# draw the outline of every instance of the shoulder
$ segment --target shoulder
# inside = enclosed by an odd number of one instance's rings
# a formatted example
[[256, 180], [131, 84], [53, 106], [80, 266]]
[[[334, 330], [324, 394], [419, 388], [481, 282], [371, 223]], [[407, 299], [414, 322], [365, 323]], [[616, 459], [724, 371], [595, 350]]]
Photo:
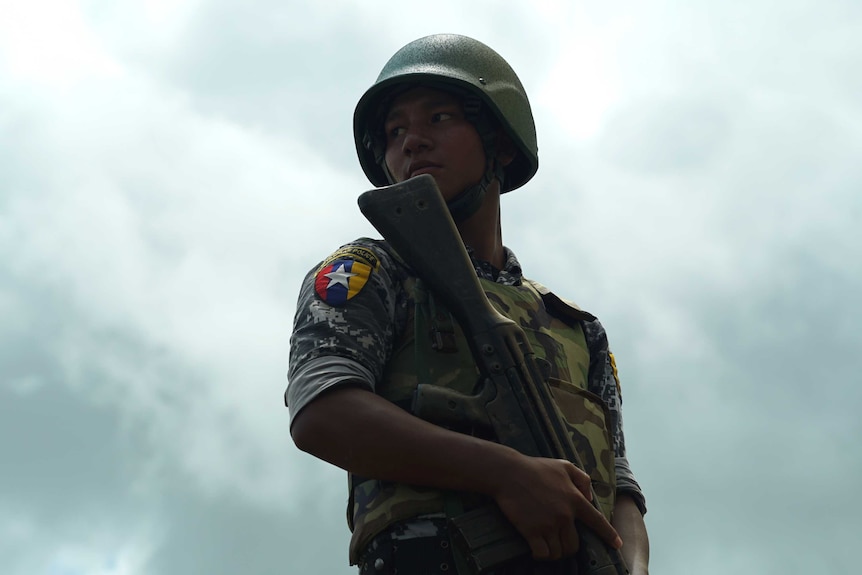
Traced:
[[343, 245], [336, 249], [311, 269], [302, 282], [297, 310], [307, 310], [316, 317], [324, 313], [341, 317], [345, 314], [356, 315], [366, 308], [373, 315], [397, 316], [407, 304], [408, 294], [407, 285], [412, 273], [385, 241], [362, 237]]
[[360, 238], [336, 249], [308, 272], [300, 289], [291, 341], [291, 374], [309, 361], [323, 356], [340, 356], [354, 361], [367, 368], [376, 378], [381, 376], [395, 337], [402, 331], [408, 306], [405, 294], [402, 267], [384, 241]]
[[338, 260], [354, 260], [370, 266], [374, 268], [395, 266], [397, 263], [391, 249], [385, 241], [361, 237], [336, 249], [316, 266], [316, 270]]
[[362, 237], [341, 246], [331, 253], [311, 269], [305, 279], [306, 285], [313, 286], [318, 295], [328, 302], [326, 289], [333, 289], [331, 303], [338, 301], [337, 295], [342, 288], [352, 290], [347, 299], [353, 298], [366, 284], [399, 284], [407, 274], [405, 265], [385, 241]]
[[400, 273], [400, 269], [407, 268], [405, 264], [386, 241], [364, 237], [362, 237], [339, 247], [317, 265], [312, 271], [316, 271], [337, 261], [355, 261], [370, 267], [375, 271], [379, 270], [390, 271]]
[[583, 310], [571, 301], [561, 298], [542, 285], [535, 281], [524, 278], [524, 284], [528, 285], [540, 293], [546, 306], [552, 314], [570, 321], [578, 321], [583, 331], [590, 358], [590, 364], [588, 376], [588, 388], [604, 399], [606, 403], [612, 411], [617, 409], [617, 399], [621, 394], [620, 382], [615, 359], [610, 349], [606, 331], [599, 319], [592, 314]]
[[534, 280], [523, 278], [523, 284], [528, 286], [538, 292], [550, 313], [559, 317], [564, 320], [584, 323], [589, 322], [598, 322], [597, 318], [592, 314], [584, 310], [572, 301], [560, 297], [553, 292], [548, 288]]
[[535, 280], [524, 278], [523, 283], [531, 287], [540, 294], [545, 305], [552, 314], [565, 320], [579, 323], [583, 329], [588, 348], [592, 356], [603, 351], [607, 354], [608, 344], [606, 332], [599, 319], [594, 315], [570, 300], [560, 297], [545, 286]]

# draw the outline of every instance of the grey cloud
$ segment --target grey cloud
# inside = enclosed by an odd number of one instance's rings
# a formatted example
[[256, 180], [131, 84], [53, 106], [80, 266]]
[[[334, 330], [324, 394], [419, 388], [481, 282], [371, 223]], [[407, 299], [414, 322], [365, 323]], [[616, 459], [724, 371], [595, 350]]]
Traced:
[[681, 96], [662, 100], [633, 101], [611, 118], [603, 132], [600, 145], [610, 159], [620, 168], [645, 175], [686, 172], [698, 169], [707, 169], [722, 153], [732, 139], [734, 126], [731, 115], [724, 107], [706, 99]]
[[[862, 394], [854, 384], [862, 368], [857, 354], [862, 338], [854, 327], [862, 317], [857, 295], [862, 287], [859, 276], [846, 269], [836, 269], [792, 243], [774, 254], [769, 267], [745, 270], [736, 287], [702, 285], [668, 294], [707, 338], [711, 352], [705, 356], [681, 347], [674, 356], [652, 355], [653, 348], [630, 340], [654, 341], [656, 329], [649, 323], [629, 322], [620, 351], [626, 406], [633, 406], [627, 417], [628, 430], [635, 432], [632, 452], [635, 468], [651, 497], [650, 522], [672, 547], [656, 544], [655, 561], [683, 573], [688, 557], [701, 573], [720, 573], [736, 560], [770, 570], [792, 555], [799, 573], [811, 568], [849, 569], [852, 563], [850, 551], [828, 542], [845, 540], [859, 530], [854, 521], [862, 509], [852, 497], [844, 497], [862, 477], [862, 461], [855, 440], [862, 431], [856, 412], [862, 407]], [[715, 544], [731, 553], [703, 563], [702, 558], [716, 553]]]
[[[0, 317], [0, 459], [11, 464], [0, 476], [0, 509], [25, 527], [0, 523], [2, 563], [18, 575], [43, 571], [64, 542], [111, 550], [123, 546], [125, 536], [153, 553], [134, 573], [356, 573], [347, 566], [343, 474], [296, 452], [274, 411], [283, 390], [285, 363], [266, 346], [285, 345], [295, 290], [308, 267], [355, 232], [346, 220], [360, 218], [351, 201], [337, 221], [331, 210], [348, 188], [363, 186], [349, 134], [353, 104], [393, 49], [441, 20], [383, 33], [362, 24], [376, 15], [354, 3], [304, 14], [293, 5], [247, 8], [204, 2], [171, 52], [116, 52], [138, 84], [101, 83], [61, 100], [16, 93], [5, 79], [0, 138]], [[831, 3], [812, 17], [810, 2], [776, 8], [756, 3], [731, 27], [735, 6], [687, 4], [670, 27], [659, 9], [655, 26], [640, 26], [619, 46], [620, 54], [669, 64], [664, 77], [640, 71], [660, 85], [638, 84], [650, 96], [632, 100], [624, 89], [618, 115], [608, 124], [600, 150], [540, 125], [543, 165], [537, 180], [503, 200], [507, 243], [522, 257], [527, 273], [603, 318], [621, 367], [630, 457], [648, 498], [654, 572], [685, 573], [851, 571], [861, 509], [852, 494], [862, 479], [859, 451], [859, 269], [860, 169], [855, 37], [847, 33], [859, 3]], [[527, 76], [548, 63], [552, 41], [514, 3], [484, 19], [476, 31]], [[275, 172], [287, 138], [308, 147], [302, 163], [261, 182], [246, 175]], [[307, 163], [320, 172], [335, 164], [357, 177], [315, 179], [299, 172]], [[289, 183], [299, 177], [318, 202], [296, 202]], [[268, 136], [249, 147], [228, 145], [232, 137], [260, 131]], [[680, 42], [654, 44], [639, 33], [663, 35]]]
[[[600, 153], [582, 158], [578, 168], [531, 190], [539, 199], [505, 198], [518, 214], [507, 229], [509, 241], [532, 248], [529, 274], [562, 291], [604, 319], [621, 371], [631, 463], [647, 494], [654, 563], [671, 572], [723, 573], [852, 569], [852, 540], [860, 534], [856, 519], [862, 509], [850, 495], [862, 477], [862, 458], [857, 444], [862, 397], [855, 384], [862, 370], [857, 351], [862, 345], [859, 265], [862, 246], [856, 223], [861, 214], [858, 109], [816, 99], [822, 86], [800, 86], [796, 92], [776, 91], [773, 80], [716, 96], [683, 88], [672, 97], [631, 103], [607, 125]], [[521, 230], [521, 222], [543, 221], [541, 230]], [[548, 245], [563, 249], [564, 257], [543, 256]]]
[[[137, 494], [139, 462], [134, 440], [117, 412], [96, 403], [65, 385], [63, 371], [58, 365], [50, 331], [37, 330], [5, 348], [22, 359], [14, 367], [3, 361], [0, 373], [4, 386], [0, 386], [0, 456], [4, 470], [0, 477], [0, 508], [4, 511], [1, 523], [10, 531], [0, 546], [4, 569], [11, 573], [58, 572], [67, 561], [75, 561], [75, 549], [98, 549], [106, 559], [141, 532], [148, 530], [155, 514], [150, 505]], [[10, 388], [9, 384], [19, 380], [22, 372], [38, 381], [33, 386]], [[27, 350], [39, 350], [35, 353], [19, 353]]]
[[[124, 47], [119, 40], [116, 45], [129, 61], [190, 96], [195, 107], [205, 114], [220, 117], [275, 135], [289, 133], [303, 141], [308, 148], [327, 155], [332, 161], [356, 169], [352, 129], [353, 108], [360, 95], [372, 84], [383, 65], [399, 46], [424, 34], [462, 31], [443, 10], [419, 18], [404, 9], [394, 13], [389, 7], [345, 1], [314, 5], [298, 1], [257, 3], [253, 10], [224, 0], [202, 3], [178, 43], [168, 53], [154, 46], [149, 52], [136, 47]], [[484, 7], [460, 6], [466, 20], [479, 23], [489, 32], [517, 28], [520, 41], [529, 40], [542, 41], [542, 29], [523, 17], [524, 7], [516, 2], [504, 9], [488, 11]], [[496, 47], [516, 62], [522, 59], [521, 44], [503, 37]], [[544, 62], [531, 62], [533, 68], [541, 69]]]
[[115, 414], [81, 402], [67, 389], [52, 382], [28, 393], [19, 394], [3, 389], [0, 404], [0, 456], [5, 464], [0, 484], [4, 499], [34, 510], [38, 521], [49, 524], [60, 518], [103, 513], [110, 510], [109, 502], [122, 501], [129, 478], [117, 463], [123, 461], [124, 445]]
[[171, 513], [171, 523], [165, 534], [164, 543], [148, 567], [151, 574], [178, 575], [189, 573], [207, 573], [228, 575], [242, 573], [337, 573], [345, 575], [356, 571], [347, 565], [347, 529], [343, 521], [343, 510], [332, 506], [323, 507], [310, 500], [296, 502], [290, 515], [274, 509], [250, 507], [244, 502], [227, 498], [210, 500], [180, 488], [168, 493], [162, 502], [169, 508], [182, 511]]
[[[191, 412], [192, 402], [210, 401], [199, 393], [190, 398], [188, 384], [201, 376], [129, 332], [99, 333], [65, 298], [33, 282], [28, 293], [7, 274], [2, 279], [3, 293], [15, 295], [16, 318], [4, 324], [0, 397], [0, 455], [5, 467], [0, 479], [0, 509], [15, 511], [35, 534], [22, 536], [25, 544], [13, 549], [0, 543], [0, 555], [11, 558], [3, 564], [14, 573], [41, 572], [46, 569], [72, 568], [83, 559], [68, 558], [68, 549], [89, 549], [108, 560], [132, 539], [153, 556], [144, 558], [140, 572], [158, 574], [196, 572], [219, 573], [275, 573], [290, 565], [346, 572], [344, 556], [326, 552], [333, 539], [344, 538], [343, 510], [334, 505], [322, 511], [319, 503], [302, 497], [302, 488], [291, 492], [297, 500], [271, 500], [266, 507], [250, 502], [247, 494], [237, 494], [194, 476], [197, 470], [176, 464], [172, 457], [189, 442], [177, 419]], [[124, 382], [121, 371], [150, 372], [171, 385], [145, 391]], [[306, 460], [294, 457], [293, 475], [315, 477]], [[304, 540], [307, 521], [327, 535], [314, 544]], [[83, 359], [68, 363], [70, 345], [83, 353]], [[231, 427], [230, 419], [217, 414], [221, 425]], [[223, 456], [230, 457], [235, 446], [224, 446]], [[230, 465], [246, 465], [251, 458], [243, 457]], [[271, 401], [276, 404], [279, 395], [274, 388]], [[256, 471], [269, 474], [268, 467]], [[333, 502], [343, 500], [334, 493]]]
[[329, 152], [334, 159], [352, 160], [352, 110], [354, 101], [374, 79], [367, 62], [385, 61], [381, 51], [355, 23], [363, 20], [360, 5], [341, 3], [329, 10], [294, 2], [259, 4], [252, 10], [227, 2], [208, 2], [202, 6], [184, 37], [183, 44], [175, 53], [147, 62], [148, 68], [164, 80], [190, 94], [196, 107], [206, 114], [227, 117], [233, 121], [272, 133], [290, 133], [306, 142], [309, 148]]
[[[20, 536], [17, 548], [6, 544], [15, 539], [8, 536], [0, 546], [5, 568], [12, 573], [54, 572], [75, 567], [85, 560], [69, 556], [69, 549], [91, 549], [105, 566], [131, 542], [145, 550], [138, 572], [153, 574], [208, 573], [217, 574], [299, 572], [353, 573], [346, 565], [347, 530], [343, 522], [343, 509], [335, 505], [324, 507], [309, 499], [292, 502], [292, 511], [285, 514], [282, 502], [274, 502], [271, 508], [249, 506], [247, 501], [229, 496], [211, 497], [170, 467], [141, 486], [141, 451], [133, 445], [147, 440], [133, 437], [143, 429], [120, 431], [123, 427], [115, 410], [93, 405], [60, 385], [50, 385], [27, 395], [0, 392], [0, 455], [5, 463], [0, 485], [0, 509], [6, 510], [4, 521], [9, 519], [10, 510], [26, 510], [24, 517], [33, 534]], [[342, 552], [332, 552], [339, 541]]]

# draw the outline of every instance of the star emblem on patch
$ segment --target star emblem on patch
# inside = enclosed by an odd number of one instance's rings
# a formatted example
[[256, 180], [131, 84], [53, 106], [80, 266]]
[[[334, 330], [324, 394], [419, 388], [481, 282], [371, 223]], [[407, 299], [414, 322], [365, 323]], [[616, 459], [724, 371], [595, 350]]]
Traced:
[[352, 258], [339, 258], [327, 262], [317, 273], [315, 279], [315, 292], [322, 301], [334, 306], [344, 305], [350, 299], [356, 296], [366, 284], [372, 272], [372, 266]]
[[329, 289], [337, 285], [341, 285], [349, 291], [349, 279], [352, 277], [356, 277], [358, 274], [345, 271], [345, 263], [341, 263], [331, 272], [323, 274], [326, 277], [331, 279], [325, 289]]

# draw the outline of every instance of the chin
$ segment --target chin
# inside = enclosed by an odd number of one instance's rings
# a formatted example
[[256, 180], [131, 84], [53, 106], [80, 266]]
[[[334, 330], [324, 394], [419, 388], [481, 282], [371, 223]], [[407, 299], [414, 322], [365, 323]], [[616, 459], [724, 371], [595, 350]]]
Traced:
[[448, 201], [457, 196], [457, 192], [453, 193], [449, 186], [447, 186], [445, 182], [441, 182], [437, 176], [430, 174], [434, 179], [439, 191], [445, 200]]

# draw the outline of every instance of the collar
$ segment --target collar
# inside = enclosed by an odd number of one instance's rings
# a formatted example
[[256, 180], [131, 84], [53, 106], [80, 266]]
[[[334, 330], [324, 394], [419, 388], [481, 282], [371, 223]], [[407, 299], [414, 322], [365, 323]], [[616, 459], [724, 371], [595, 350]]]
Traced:
[[504, 246], [504, 255], [505, 261], [503, 270], [499, 270], [487, 261], [481, 260], [474, 255], [474, 251], [470, 246], [466, 246], [468, 252], [477, 274], [480, 278], [484, 279], [505, 285], [516, 286], [521, 285], [523, 277], [521, 265], [514, 253], [508, 248]]

